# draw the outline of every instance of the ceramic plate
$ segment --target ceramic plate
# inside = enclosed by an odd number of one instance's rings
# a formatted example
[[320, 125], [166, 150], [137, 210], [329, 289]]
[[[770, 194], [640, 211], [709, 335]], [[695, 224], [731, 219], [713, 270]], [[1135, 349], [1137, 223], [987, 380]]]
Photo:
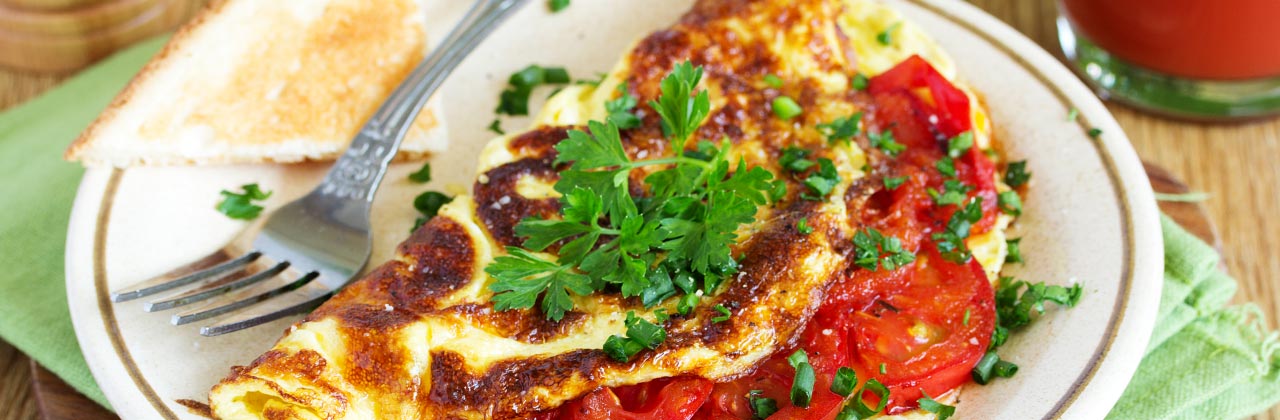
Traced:
[[[1009, 266], [1006, 272], [1017, 277], [1060, 284], [1082, 282], [1085, 296], [1075, 310], [1055, 310], [1011, 340], [1000, 353], [1023, 367], [1014, 378], [964, 389], [956, 419], [1102, 418], [1119, 396], [1139, 362], [1154, 323], [1162, 278], [1162, 246], [1155, 203], [1140, 162], [1114, 119], [1088, 89], [1050, 55], [1012, 29], [965, 2], [944, 0], [891, 0], [892, 4], [930, 33], [955, 58], [960, 76], [985, 96], [999, 138], [1011, 160], [1027, 159], [1035, 176], [1024, 214], [1011, 233], [1022, 238], [1022, 251], [1029, 263]], [[168, 313], [144, 314], [141, 302], [111, 303], [107, 294], [211, 253], [247, 226], [213, 211], [220, 190], [255, 181], [276, 192], [267, 203], [268, 209], [300, 196], [320, 181], [324, 165], [90, 169], [83, 179], [72, 218], [67, 251], [67, 285], [73, 322], [92, 371], [116, 410], [127, 419], [199, 418], [175, 401], [180, 399], [205, 400], [207, 390], [235, 365], [247, 364], [279, 338], [292, 319], [216, 338], [198, 336], [199, 325], [171, 327]], [[485, 131], [506, 76], [530, 63], [565, 65], [574, 75], [587, 76], [609, 69], [633, 40], [673, 22], [688, 7], [689, 0], [583, 0], [553, 17], [537, 2], [531, 2], [462, 64], [441, 91], [451, 150], [432, 161], [436, 178], [430, 186], [409, 183], [405, 178], [418, 164], [393, 166], [374, 204], [375, 245], [371, 267], [389, 258], [396, 243], [406, 238], [416, 213], [411, 204], [413, 196], [427, 188], [460, 193], [472, 182], [475, 157], [492, 134]], [[441, 39], [469, 2], [435, 1], [428, 9], [434, 39]], [[1105, 133], [1095, 140], [1085, 133], [1092, 126]], [[1081, 116], [1074, 123], [1065, 118], [1074, 106]], [[528, 121], [507, 121], [507, 128], [523, 127]]]

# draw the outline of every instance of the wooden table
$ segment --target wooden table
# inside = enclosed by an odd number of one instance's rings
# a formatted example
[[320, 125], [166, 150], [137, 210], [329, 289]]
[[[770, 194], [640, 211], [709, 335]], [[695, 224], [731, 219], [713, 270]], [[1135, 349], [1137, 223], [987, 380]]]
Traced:
[[[1277, 310], [1280, 304], [1280, 241], [1280, 220], [1272, 216], [1280, 212], [1280, 119], [1237, 125], [1219, 125], [1176, 122], [1145, 115], [1123, 106], [1111, 105], [1110, 109], [1121, 123], [1143, 159], [1166, 168], [1186, 182], [1194, 190], [1211, 194], [1206, 205], [1221, 234], [1223, 251], [1229, 272], [1241, 282], [1236, 301], [1254, 301], [1262, 307], [1270, 325], [1277, 325]], [[1050, 51], [1057, 51], [1054, 2], [1047, 0], [971, 0], [975, 4], [1015, 27]], [[31, 420], [39, 418], [30, 390], [30, 374], [25, 357], [0, 341], [0, 408], [0, 420]], [[0, 70], [0, 109], [11, 107], [57, 84], [60, 77], [19, 74]], [[1280, 419], [1280, 406], [1257, 419]]]

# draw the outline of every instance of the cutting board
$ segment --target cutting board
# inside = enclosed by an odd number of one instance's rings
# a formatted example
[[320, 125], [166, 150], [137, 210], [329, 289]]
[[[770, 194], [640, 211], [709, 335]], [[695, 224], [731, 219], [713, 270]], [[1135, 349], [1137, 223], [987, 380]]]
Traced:
[[[44, 420], [119, 420], [117, 416], [83, 396], [50, 372], [32, 361], [30, 365], [32, 372], [32, 389]], [[1221, 251], [1221, 241], [1216, 228], [1209, 218], [1207, 210], [1201, 202], [1160, 202], [1159, 206], [1161, 210], [1189, 231]], [[1190, 188], [1168, 171], [1158, 166], [1148, 163], [1143, 163], [1153, 188], [1157, 193], [1180, 194], [1191, 192]]]

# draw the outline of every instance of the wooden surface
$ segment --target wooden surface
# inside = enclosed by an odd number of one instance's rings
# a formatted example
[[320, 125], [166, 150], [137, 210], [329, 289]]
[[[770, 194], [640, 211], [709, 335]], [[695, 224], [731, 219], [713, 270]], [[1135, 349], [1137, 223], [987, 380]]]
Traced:
[[[1280, 221], [1271, 216], [1280, 208], [1280, 119], [1237, 125], [1212, 125], [1176, 122], [1145, 115], [1119, 105], [1109, 105], [1143, 159], [1168, 170], [1169, 175], [1152, 176], [1155, 184], [1177, 178], [1185, 181], [1191, 190], [1210, 193], [1211, 198], [1203, 204], [1211, 220], [1216, 221], [1228, 271], [1241, 282], [1236, 301], [1254, 301], [1262, 307], [1270, 325], [1277, 325], [1277, 308], [1280, 304], [1280, 285], [1274, 281], [1280, 274]], [[25, 358], [5, 343], [0, 343], [0, 420], [32, 420], [40, 418], [32, 387], [32, 373]], [[975, 4], [1015, 27], [1050, 51], [1057, 52], [1053, 20], [1055, 13], [1054, 2], [1047, 0], [970, 0]], [[0, 70], [0, 109], [8, 108], [58, 83], [59, 77], [17, 74]], [[1274, 408], [1256, 419], [1280, 419], [1280, 408]], [[82, 412], [74, 420], [98, 420]], [[1185, 210], [1166, 210], [1174, 213], [1196, 214], [1179, 204]]]

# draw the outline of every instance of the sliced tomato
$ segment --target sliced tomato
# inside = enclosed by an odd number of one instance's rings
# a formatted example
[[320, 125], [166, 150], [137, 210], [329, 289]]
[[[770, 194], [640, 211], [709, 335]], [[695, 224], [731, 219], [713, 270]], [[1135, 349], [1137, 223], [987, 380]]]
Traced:
[[930, 395], [938, 395], [969, 381], [969, 372], [986, 351], [995, 323], [994, 298], [992, 289], [980, 264], [972, 260], [965, 264], [955, 264], [942, 259], [933, 246], [928, 244], [919, 254], [915, 264], [891, 272], [857, 270], [848, 278], [835, 285], [817, 317], [837, 320], [852, 344], [852, 363], [861, 378], [874, 377], [891, 389], [889, 408], [899, 411], [915, 407], [922, 390]]
[[592, 392], [562, 407], [557, 418], [571, 420], [605, 420], [609, 419], [636, 420], [650, 419], [657, 420], [688, 420], [703, 406], [713, 386], [711, 380], [695, 377], [677, 377], [660, 379], [640, 384], [613, 388], [603, 388]]
[[921, 111], [926, 120], [933, 120], [941, 135], [948, 138], [970, 130], [972, 125], [969, 98], [964, 92], [957, 88], [926, 61], [918, 55], [914, 55], [889, 70], [870, 79], [869, 84], [869, 92], [876, 96], [878, 106], [881, 95], [893, 92], [909, 92], [922, 101], [913, 110]]

